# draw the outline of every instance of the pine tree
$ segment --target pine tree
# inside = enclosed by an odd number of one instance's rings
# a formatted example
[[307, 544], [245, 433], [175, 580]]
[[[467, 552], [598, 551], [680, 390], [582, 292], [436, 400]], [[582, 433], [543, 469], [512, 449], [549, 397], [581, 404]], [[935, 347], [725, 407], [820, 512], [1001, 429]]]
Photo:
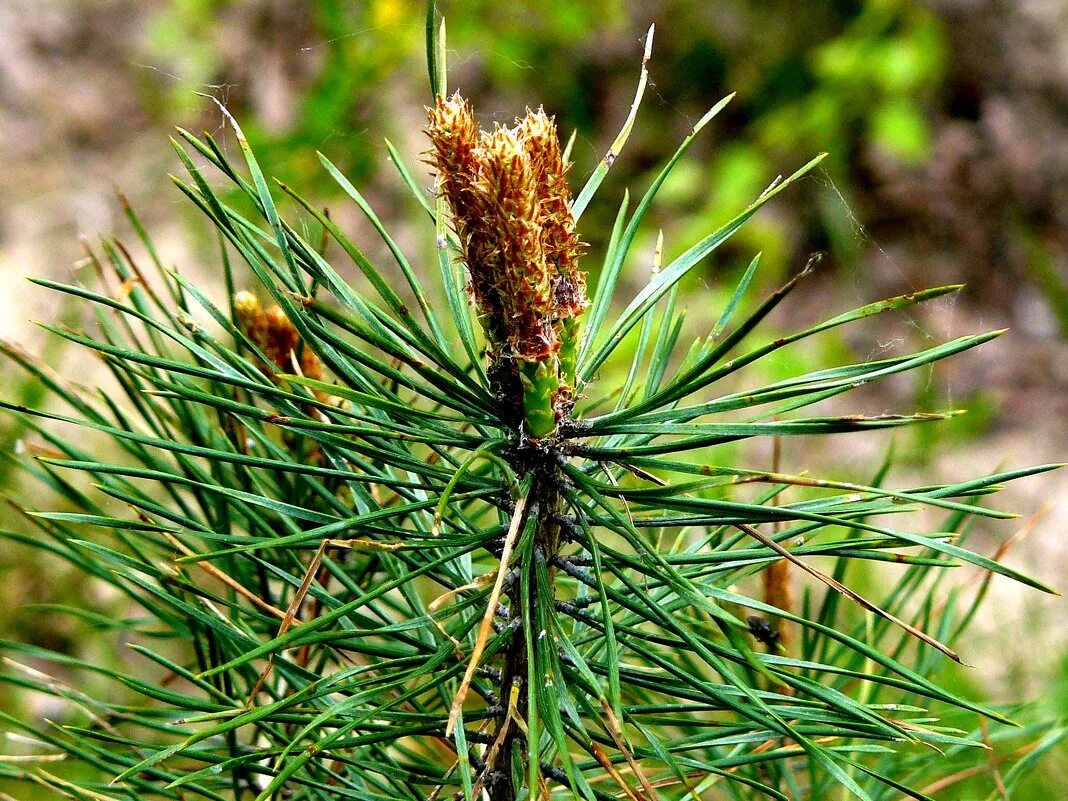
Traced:
[[[580, 240], [581, 218], [629, 136], [647, 80], [645, 62], [633, 107], [621, 133], [575, 198], [554, 120], [539, 108], [491, 131], [480, 130], [470, 103], [447, 90], [433, 3], [427, 23], [432, 87], [426, 158], [436, 175], [436, 201], [428, 196], [391, 145], [390, 158], [430, 221], [437, 276], [401, 249], [361, 194], [324, 155], [322, 165], [375, 228], [397, 265], [385, 272], [325, 213], [290, 187], [269, 182], [232, 117], [244, 164], [233, 164], [216, 138], [179, 131], [175, 148], [189, 178], [174, 182], [217, 231], [229, 297], [223, 303], [162, 262], [135, 213], [128, 216], [156, 271], [149, 277], [120, 242], [107, 239], [93, 258], [105, 283], [98, 287], [36, 282], [95, 308], [96, 333], [46, 326], [54, 335], [100, 356], [118, 393], [75, 386], [12, 345], [4, 353], [69, 408], [60, 412], [2, 403], [46, 448], [20, 464], [65, 510], [31, 510], [3, 537], [39, 548], [119, 592], [121, 613], [67, 610], [97, 624], [101, 641], [122, 648], [117, 657], [72, 655], [6, 642], [3, 682], [63, 701], [64, 717], [52, 724], [1, 715], [7, 729], [30, 742], [27, 759], [0, 762], [0, 777], [75, 799], [307, 800], [734, 799], [928, 798], [923, 787], [972, 775], [988, 744], [1030, 743], [1009, 784], [1064, 735], [1041, 723], [1013, 734], [1006, 714], [955, 693], [937, 680], [976, 609], [947, 586], [947, 568], [961, 564], [1049, 589], [965, 545], [975, 519], [1009, 517], [982, 502], [1004, 482], [1050, 469], [1046, 466], [1001, 472], [954, 484], [889, 488], [889, 462], [865, 485], [724, 462], [724, 443], [934, 424], [943, 414], [806, 415], [804, 409], [879, 379], [908, 372], [985, 343], [999, 332], [962, 337], [918, 351], [830, 367], [761, 386], [755, 364], [822, 332], [945, 296], [959, 287], [939, 287], [871, 303], [782, 337], [765, 339], [764, 323], [812, 266], [763, 299], [754, 299], [755, 256], [701, 340], [683, 348], [680, 283], [760, 209], [819, 164], [819, 157], [770, 187], [731, 221], [663, 264], [625, 305], [616, 291], [646, 216], [667, 176], [729, 97], [703, 116], [633, 209], [624, 195], [606, 251], [591, 253]], [[896, 578], [867, 582], [867, 596], [849, 587], [865, 563], [902, 565]], [[945, 516], [940, 526], [917, 533], [902, 519], [923, 508]], [[230, 181], [238, 197], [212, 187], [198, 161]], [[238, 292], [236, 260], [257, 283]], [[595, 259], [601, 267], [591, 291], [584, 273]], [[618, 386], [607, 366], [629, 363]], [[329, 260], [317, 234], [345, 257]], [[283, 197], [298, 216], [282, 217]]]

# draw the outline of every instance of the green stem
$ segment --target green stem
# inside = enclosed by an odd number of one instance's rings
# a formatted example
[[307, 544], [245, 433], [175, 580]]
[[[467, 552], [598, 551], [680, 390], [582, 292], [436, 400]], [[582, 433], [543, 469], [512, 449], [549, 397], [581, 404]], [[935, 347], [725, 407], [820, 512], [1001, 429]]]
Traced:
[[536, 439], [542, 439], [555, 432], [557, 423], [554, 402], [560, 391], [561, 384], [556, 359], [543, 362], [521, 362], [519, 372], [523, 393], [523, 405], [525, 429], [529, 436]]

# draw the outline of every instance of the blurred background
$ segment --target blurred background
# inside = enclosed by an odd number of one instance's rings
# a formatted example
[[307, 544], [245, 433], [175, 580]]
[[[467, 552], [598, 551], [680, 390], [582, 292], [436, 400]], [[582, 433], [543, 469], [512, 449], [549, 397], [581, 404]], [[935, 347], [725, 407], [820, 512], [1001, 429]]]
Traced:
[[[650, 86], [633, 135], [599, 196], [612, 199], [644, 188], [703, 112], [730, 91], [738, 96], [702, 135], [665, 188], [637, 251], [651, 254], [657, 227], [663, 228], [668, 259], [743, 207], [778, 174], [788, 174], [820, 151], [831, 153], [822, 168], [757, 216], [687, 289], [691, 321], [716, 313], [739, 264], [763, 250], [763, 287], [769, 291], [820, 251], [824, 261], [778, 324], [785, 328], [886, 296], [946, 283], [967, 283], [961, 295], [890, 321], [884, 329], [863, 329], [776, 363], [785, 374], [848, 354], [875, 355], [904, 338], [913, 343], [1008, 326], [1009, 334], [926, 375], [889, 383], [865, 399], [870, 411], [966, 407], [970, 414], [895, 442], [905, 474], [959, 479], [997, 468], [1063, 460], [1068, 450], [1068, 5], [1064, 0], [829, 0], [801, 4], [788, 0], [541, 0], [537, 3], [457, 0], [439, 4], [449, 23], [450, 83], [472, 98], [484, 127], [540, 104], [556, 116], [564, 137], [575, 131], [573, 184], [579, 186], [610, 144], [630, 107], [647, 29], [656, 23]], [[422, 1], [386, 0], [1, 0], [0, 69], [0, 335], [36, 350], [51, 348], [28, 321], [62, 318], [54, 296], [25, 282], [29, 274], [68, 278], [85, 256], [80, 238], [129, 234], [114, 190], [119, 187], [145, 220], [167, 262], [220, 291], [215, 243], [166, 176], [179, 167], [166, 139], [174, 125], [226, 135], [215, 97], [239, 118], [262, 164], [360, 234], [362, 224], [320, 168], [314, 152], [322, 149], [361, 188], [407, 249], [425, 253], [427, 231], [386, 157], [385, 136], [414, 164], [421, 150], [426, 90]], [[1063, 604], [995, 579], [990, 603], [964, 656], [979, 666], [960, 678], [988, 698], [1037, 698], [1045, 715], [1068, 715], [1068, 621]], [[1066, 588], [1068, 485], [1063, 471], [1022, 481], [997, 502], [1026, 516], [985, 533], [988, 553], [1024, 524], [1030, 533], [1006, 558], [1043, 581]], [[24, 602], [57, 602], [93, 591], [50, 566], [26, 565], [24, 553], [0, 552], [0, 634], [75, 649], [81, 634], [71, 623], [44, 627]], [[804, 470], [812, 459], [855, 479], [879, 461], [885, 440], [833, 453], [786, 452], [788, 467]], [[602, 199], [582, 219], [593, 272], [616, 208]], [[1068, 785], [1068, 768], [1048, 759], [1034, 787]], [[49, 360], [87, 376], [87, 368], [53, 349]], [[0, 430], [5, 453], [18, 448], [24, 431]], [[6, 395], [32, 395], [0, 371]], [[640, 264], [620, 297], [626, 300], [642, 279]], [[21, 524], [0, 510], [0, 526]]]

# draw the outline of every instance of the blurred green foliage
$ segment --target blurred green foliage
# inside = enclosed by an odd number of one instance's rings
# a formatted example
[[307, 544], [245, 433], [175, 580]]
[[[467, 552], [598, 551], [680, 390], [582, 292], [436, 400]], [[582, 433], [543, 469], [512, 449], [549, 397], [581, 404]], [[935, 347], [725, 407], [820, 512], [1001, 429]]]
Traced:
[[[373, 101], [387, 86], [399, 64], [408, 62], [420, 43], [419, 30], [411, 21], [418, 18], [417, 4], [406, 0], [373, 0], [359, 3], [325, 0], [304, 4], [245, 4], [224, 0], [171, 0], [155, 18], [148, 36], [151, 54], [183, 78], [164, 95], [158, 111], [166, 119], [173, 120], [187, 104], [191, 83], [212, 91], [246, 119], [249, 140], [274, 163], [305, 175], [319, 170], [313, 151], [330, 142], [340, 165], [359, 178], [370, 175], [374, 162], [366, 131], [376, 107]], [[265, 118], [266, 100], [250, 98], [248, 86], [255, 84], [256, 70], [274, 69], [290, 98], [282, 120]], [[232, 46], [238, 29], [247, 37], [244, 48]]]
[[[664, 221], [669, 252], [709, 225], [726, 219], [773, 178], [819, 150], [830, 151], [824, 182], [814, 181], [797, 203], [793, 218], [762, 219], [736, 247], [763, 250], [769, 278], [780, 275], [800, 245], [830, 249], [845, 261], [855, 257], [858, 241], [848, 209], [858, 153], [870, 147], [910, 165], [923, 160], [930, 142], [929, 103], [945, 74], [945, 39], [937, 17], [911, 0], [871, 0], [807, 4], [801, 14], [793, 2], [663, 0], [638, 6], [617, 0], [544, 0], [536, 5], [474, 0], [439, 4], [447, 14], [454, 65], [468, 95], [502, 119], [529, 104], [545, 104], [567, 130], [577, 130], [576, 171], [592, 169], [625, 112], [634, 81], [642, 36], [651, 22], [657, 24], [652, 70], [652, 104], [661, 124], [642, 126], [615, 181], [642, 183], [689, 125], [728, 91], [738, 92], [713, 145], [691, 155], [667, 188], [659, 217]], [[312, 151], [322, 148], [357, 181], [370, 179], [379, 142], [369, 142], [367, 130], [391, 130], [392, 90], [422, 102], [420, 3], [409, 0], [317, 0], [304, 4], [244, 4], [227, 0], [171, 0], [156, 17], [148, 39], [154, 58], [185, 79], [160, 97], [158, 113], [167, 120], [188, 106], [190, 83], [214, 88], [244, 121], [253, 147], [295, 180], [321, 180]], [[290, 61], [292, 108], [283, 122], [266, 122], [246, 87], [269, 54], [256, 48], [281, 50], [273, 57]], [[606, 237], [613, 210], [602, 210], [587, 222], [585, 236], [597, 242]], [[232, 46], [237, 27], [256, 43], [251, 52]]]

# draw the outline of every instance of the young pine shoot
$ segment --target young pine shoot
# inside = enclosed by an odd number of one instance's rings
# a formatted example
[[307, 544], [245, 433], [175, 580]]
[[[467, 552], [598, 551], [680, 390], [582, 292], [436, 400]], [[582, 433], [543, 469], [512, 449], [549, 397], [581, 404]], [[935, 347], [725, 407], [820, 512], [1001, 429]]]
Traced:
[[[109, 372], [107, 390], [76, 386], [12, 345], [4, 353], [60, 402], [33, 408], [3, 400], [35, 446], [18, 467], [55, 499], [43, 510], [12, 490], [18, 515], [2, 536], [59, 558], [114, 592], [105, 609], [57, 609], [88, 623], [98, 646], [67, 654], [20, 642], [3, 642], [2, 683], [53, 699], [46, 721], [0, 713], [12, 753], [0, 757], [0, 779], [59, 798], [100, 801], [143, 799], [428, 801], [918, 799], [975, 776], [1009, 789], [1064, 733], [1045, 724], [1010, 729], [1007, 710], [985, 707], [940, 682], [975, 608], [960, 599], [955, 564], [1048, 589], [966, 545], [976, 519], [1008, 517], [983, 503], [1002, 483], [1051, 468], [1013, 469], [952, 484], [891, 487], [887, 464], [865, 485], [734, 463], [725, 443], [868, 431], [937, 422], [938, 414], [816, 414], [809, 408], [873, 381], [921, 368], [991, 340], [995, 331], [763, 384], [760, 361], [827, 330], [943, 297], [959, 287], [939, 287], [871, 303], [784, 336], [766, 336], [764, 322], [804, 273], [767, 298], [753, 298], [758, 255], [692, 349], [680, 344], [684, 281], [760, 209], [820, 163], [816, 158], [667, 263], [628, 298], [621, 277], [648, 257], [632, 248], [663, 181], [728, 98], [703, 117], [633, 208], [625, 196], [604, 253], [581, 244], [580, 218], [626, 141], [646, 84], [646, 63], [625, 129], [575, 197], [554, 120], [540, 109], [492, 130], [480, 130], [469, 101], [448, 91], [433, 3], [427, 26], [433, 93], [426, 132], [437, 197], [430, 200], [392, 146], [390, 157], [429, 219], [422, 234], [436, 265], [401, 248], [354, 185], [323, 155], [322, 165], [374, 227], [396, 264], [376, 266], [334, 220], [290, 187], [269, 182], [232, 117], [242, 163], [234, 163], [214, 138], [180, 131], [174, 146], [188, 177], [174, 181], [217, 232], [229, 296], [221, 300], [162, 263], [135, 214], [128, 213], [155, 272], [152, 276], [114, 239], [92, 255], [100, 286], [36, 282], [96, 310], [91, 332], [46, 325], [53, 334], [98, 357]], [[233, 184], [225, 193], [208, 180], [203, 164]], [[588, 264], [600, 265], [592, 291], [585, 284]]]

